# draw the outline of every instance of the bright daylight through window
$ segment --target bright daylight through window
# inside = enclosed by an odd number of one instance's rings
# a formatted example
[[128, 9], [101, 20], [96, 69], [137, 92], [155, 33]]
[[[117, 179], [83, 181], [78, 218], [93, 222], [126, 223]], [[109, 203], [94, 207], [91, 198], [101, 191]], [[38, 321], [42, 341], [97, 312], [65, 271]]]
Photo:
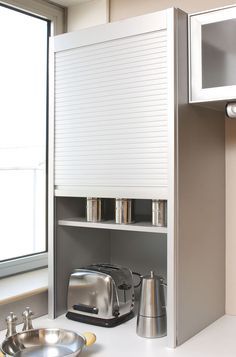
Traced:
[[0, 63], [0, 176], [0, 234], [1, 240], [0, 261], [9, 260], [15, 258], [47, 251], [46, 227], [47, 153], [47, 95], [49, 22], [44, 19], [0, 5], [0, 46], [1, 50]]

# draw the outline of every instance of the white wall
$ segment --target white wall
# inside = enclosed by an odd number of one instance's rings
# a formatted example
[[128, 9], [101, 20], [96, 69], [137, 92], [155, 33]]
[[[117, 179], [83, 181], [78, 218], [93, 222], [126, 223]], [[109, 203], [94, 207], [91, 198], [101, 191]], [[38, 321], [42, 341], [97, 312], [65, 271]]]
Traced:
[[106, 23], [109, 21], [109, 0], [90, 0], [92, 1], [83, 2], [77, 5], [69, 6], [68, 9], [68, 32], [76, 31], [77, 30], [88, 27]]
[[232, 0], [174, 0], [116, 0], [110, 0], [110, 20], [115, 21], [129, 17], [140, 15], [145, 13], [152, 12], [168, 8], [169, 7], [177, 7], [183, 10], [188, 13], [191, 13], [224, 6], [234, 4]]
[[[236, 239], [236, 185], [236, 121], [232, 121], [226, 120], [226, 313], [236, 315]], [[235, 4], [232, 0], [153, 0], [110, 0], [110, 21], [115, 21], [134, 16], [156, 11], [174, 6], [178, 7], [187, 12], [191, 13], [210, 9]], [[91, 26], [102, 22], [105, 17], [105, 8], [102, 0], [92, 0], [84, 4], [78, 5], [75, 12], [75, 7], [69, 7], [68, 30], [73, 30], [78, 28]]]

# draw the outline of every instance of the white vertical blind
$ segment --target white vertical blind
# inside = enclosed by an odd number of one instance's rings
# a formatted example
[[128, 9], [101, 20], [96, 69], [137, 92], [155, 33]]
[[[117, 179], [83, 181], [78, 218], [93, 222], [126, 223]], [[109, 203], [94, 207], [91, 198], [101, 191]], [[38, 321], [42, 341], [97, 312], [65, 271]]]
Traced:
[[64, 187], [90, 186], [113, 187], [127, 187], [127, 196], [129, 187], [167, 187], [168, 175], [168, 153], [167, 98], [168, 90], [167, 67], [167, 38], [166, 29], [147, 33], [62, 51], [55, 54], [55, 113], [56, 117], [55, 126], [55, 183], [57, 188]]

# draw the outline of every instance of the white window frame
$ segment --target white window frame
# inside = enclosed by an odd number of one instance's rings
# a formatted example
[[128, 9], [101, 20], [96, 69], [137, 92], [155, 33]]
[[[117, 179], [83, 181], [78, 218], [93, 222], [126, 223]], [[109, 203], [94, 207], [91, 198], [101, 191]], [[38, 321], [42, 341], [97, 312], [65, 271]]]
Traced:
[[44, 0], [8, 0], [2, 1], [0, 0], [0, 4], [12, 6], [18, 9], [43, 17], [51, 21], [51, 35], [54, 36], [65, 32], [66, 21], [65, 20], [65, 8], [59, 5], [53, 4], [48, 2]]
[[24, 257], [21, 257], [6, 261], [0, 263], [0, 278], [21, 273], [28, 271], [33, 270], [44, 267], [47, 267], [48, 263], [48, 254], [46, 251], [45, 253], [41, 253]]
[[[51, 36], [53, 36], [65, 32], [65, 28], [66, 24], [65, 17], [66, 13], [64, 8], [58, 5], [47, 2], [43, 0], [8, 0], [2, 1], [0, 0], [0, 5], [7, 5], [17, 9], [25, 11], [32, 14], [40, 16], [51, 21]], [[0, 263], [0, 278], [7, 276], [25, 272], [26, 271], [33, 270], [44, 267], [48, 266], [48, 252], [39, 253], [31, 255], [17, 258], [6, 261]], [[50, 183], [48, 183], [48, 199], [50, 199]], [[50, 211], [50, 201], [48, 204], [48, 216]], [[48, 232], [48, 240], [51, 233]], [[50, 243], [48, 242], [47, 246], [50, 247]], [[50, 157], [50, 150], [48, 154]], [[50, 181], [50, 177], [48, 181]], [[47, 230], [49, 230], [47, 226]]]

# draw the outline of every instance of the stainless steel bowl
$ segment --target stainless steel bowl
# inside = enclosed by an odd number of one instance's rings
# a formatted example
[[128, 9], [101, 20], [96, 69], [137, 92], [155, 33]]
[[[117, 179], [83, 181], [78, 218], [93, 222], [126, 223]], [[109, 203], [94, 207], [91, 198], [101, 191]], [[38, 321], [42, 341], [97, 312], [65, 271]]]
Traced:
[[79, 355], [85, 345], [90, 346], [95, 342], [96, 336], [90, 332], [83, 335], [76, 334], [75, 332], [67, 330], [55, 328], [41, 328], [39, 329], [34, 329], [18, 333], [9, 337], [3, 341], [1, 349], [5, 356], [26, 357], [64, 357], [62, 356], [70, 357], [74, 357]]

